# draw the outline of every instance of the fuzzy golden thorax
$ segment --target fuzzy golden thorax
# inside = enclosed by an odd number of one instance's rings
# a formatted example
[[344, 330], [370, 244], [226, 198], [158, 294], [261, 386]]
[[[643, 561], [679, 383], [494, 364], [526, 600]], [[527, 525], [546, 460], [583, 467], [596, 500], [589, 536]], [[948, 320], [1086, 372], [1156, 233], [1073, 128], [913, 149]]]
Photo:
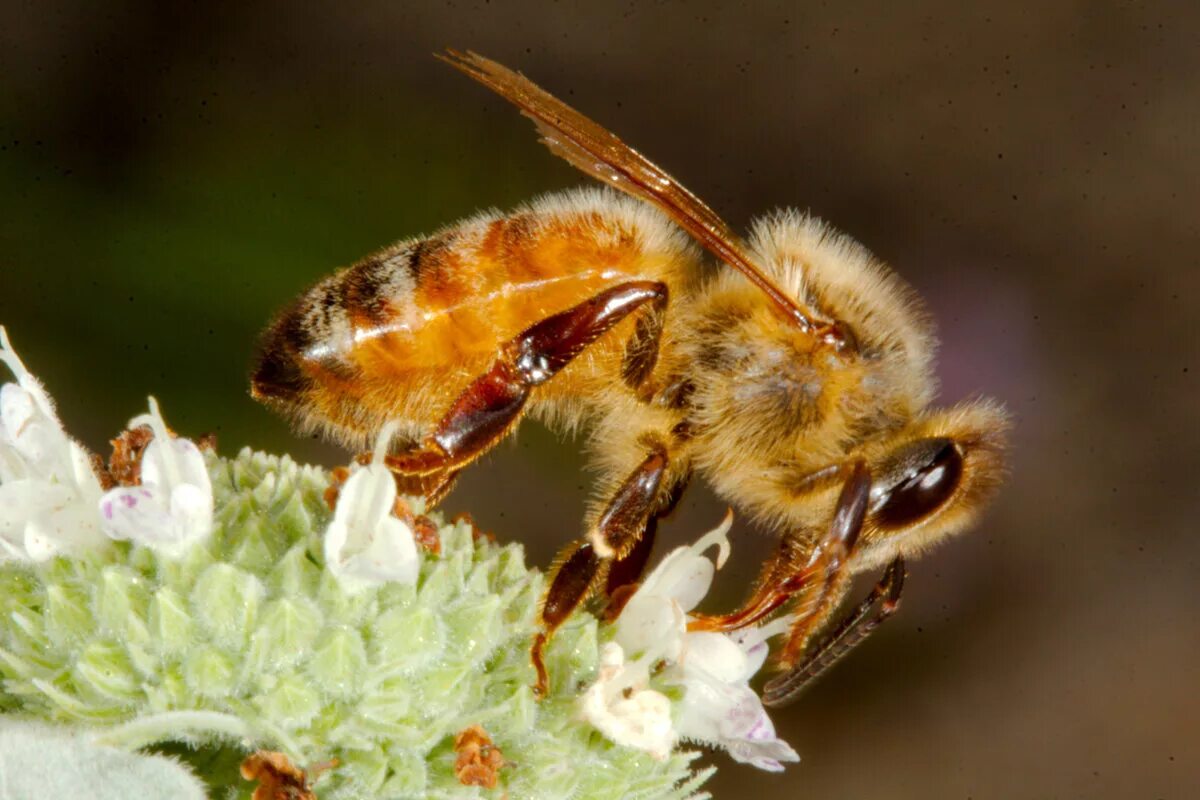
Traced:
[[[856, 567], [875, 566], [901, 551], [910, 552], [965, 526], [998, 480], [1005, 416], [997, 406], [983, 402], [944, 412], [927, 410], [937, 385], [932, 374], [933, 328], [913, 290], [863, 247], [814, 218], [788, 210], [757, 223], [750, 242], [760, 264], [790, 295], [820, 318], [842, 322], [853, 334], [856, 346], [839, 350], [801, 329], [763, 302], [758, 291], [736, 273], [724, 272], [707, 286], [696, 302], [687, 343], [696, 388], [691, 398], [695, 464], [723, 496], [755, 516], [760, 523], [779, 530], [808, 530], [814, 539], [829, 521], [840, 484], [837, 468], [861, 458], [871, 468], [877, 487]], [[963, 465], [944, 502], [900, 524], [884, 507], [887, 493], [910, 479], [951, 442]]]

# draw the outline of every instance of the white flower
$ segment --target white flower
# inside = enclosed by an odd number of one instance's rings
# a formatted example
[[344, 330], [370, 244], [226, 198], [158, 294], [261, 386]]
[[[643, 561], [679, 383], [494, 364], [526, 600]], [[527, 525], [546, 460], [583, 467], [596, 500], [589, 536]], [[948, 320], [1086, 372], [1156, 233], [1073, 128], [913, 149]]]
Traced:
[[[677, 548], [667, 555], [640, 585], [624, 607], [616, 623], [616, 641], [630, 653], [655, 659], [678, 661], [683, 652], [687, 630], [687, 615], [708, 592], [716, 569], [724, 565], [730, 552], [727, 534], [733, 522], [732, 513], [728, 513], [722, 523], [691, 546]], [[718, 547], [716, 567], [703, 553], [712, 546]]]
[[684, 686], [686, 693], [679, 705], [676, 720], [676, 730], [681, 738], [712, 744], [727, 750], [735, 760], [769, 771], [782, 771], [784, 761], [799, 762], [799, 757], [787, 743], [777, 737], [773, 725], [756, 693], [749, 687], [748, 682], [761, 667], [767, 655], [766, 639], [775, 633], [785, 631], [791, 620], [784, 618], [761, 628], [744, 630], [733, 636], [712, 632], [688, 633], [686, 654], [682, 662], [671, 666], [664, 673], [664, 680]]
[[615, 642], [609, 642], [602, 647], [597, 679], [580, 698], [580, 709], [583, 717], [615, 743], [645, 751], [655, 758], [661, 760], [667, 758], [677, 738], [672, 725], [670, 701], [666, 696], [647, 687], [649, 675], [644, 660], [625, 663], [623, 648]]
[[76, 554], [102, 546], [106, 542], [95, 513], [95, 504], [102, 491], [86, 451], [66, 434], [55, 412], [52, 400], [39, 381], [29, 372], [13, 350], [4, 328], [0, 325], [0, 357], [18, 381], [0, 386], [0, 560], [21, 560], [44, 561], [61, 554]]
[[378, 437], [372, 463], [357, 469], [341, 488], [334, 516], [325, 534], [324, 549], [326, 564], [346, 590], [359, 590], [391, 581], [407, 584], [416, 583], [420, 564], [413, 532], [407, 524], [393, 514], [397, 495], [395, 480], [383, 463], [391, 439], [397, 427], [395, 423], [386, 424]]
[[213, 529], [213, 492], [204, 457], [194, 443], [181, 437], [171, 437], [155, 399], [149, 397], [150, 413], [136, 417], [129, 422], [130, 429], [149, 425], [154, 437], [141, 454], [139, 486], [116, 488], [104, 494], [99, 503], [104, 531], [113, 539], [127, 539], [149, 547], [169, 557], [178, 558], [192, 546], [206, 538]]
[[[727, 535], [733, 519], [728, 514], [722, 524], [691, 546], [678, 548], [667, 555], [630, 598], [615, 624], [615, 642], [641, 659], [638, 663], [667, 663], [660, 677], [665, 684], [682, 686], [686, 693], [675, 709], [674, 733], [680, 738], [711, 744], [726, 749], [734, 759], [770, 771], [782, 770], [782, 762], [800, 760], [790, 745], [778, 738], [757, 694], [748, 685], [767, 658], [767, 639], [788, 629], [790, 618], [782, 618], [762, 627], [745, 629], [732, 636], [715, 632], [687, 632], [688, 614], [707, 593], [716, 570], [722, 567], [730, 551]], [[703, 553], [715, 545], [719, 549], [715, 566]]]

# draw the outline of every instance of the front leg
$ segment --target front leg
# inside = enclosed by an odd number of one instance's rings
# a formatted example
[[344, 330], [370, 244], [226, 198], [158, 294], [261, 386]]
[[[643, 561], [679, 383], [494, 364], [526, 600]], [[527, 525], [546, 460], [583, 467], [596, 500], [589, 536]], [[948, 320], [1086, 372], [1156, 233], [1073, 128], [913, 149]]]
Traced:
[[822, 641], [809, 651], [815, 633], [825, 627], [846, 592], [850, 576], [849, 564], [864, 522], [872, 484], [870, 474], [864, 462], [858, 461], [816, 472], [807, 488], [819, 486], [840, 477], [843, 483], [829, 528], [813, 548], [804, 535], [793, 532], [783, 535], [777, 555], [768, 562], [750, 599], [739, 610], [724, 616], [698, 616], [688, 629], [730, 631], [760, 622], [788, 601], [794, 600], [792, 629], [776, 661], [786, 671], [766, 684], [763, 699], [767, 705], [778, 706], [792, 702], [801, 691], [868, 636], [897, 609], [906, 571], [902, 557], [895, 558], [871, 593]]
[[764, 688], [763, 701], [765, 705], [778, 707], [792, 702], [808, 685], [819, 677], [859, 644], [898, 609], [905, 576], [905, 563], [899, 555], [889, 566], [869, 595], [838, 624], [837, 628], [790, 670], [768, 681]]
[[696, 615], [689, 625], [690, 630], [731, 631], [760, 622], [790, 600], [795, 599], [796, 624], [782, 658], [790, 666], [812, 632], [824, 622], [844, 592], [849, 576], [848, 564], [864, 522], [871, 486], [871, 477], [865, 462], [854, 461], [823, 472], [823, 480], [840, 477], [842, 486], [829, 527], [814, 545], [805, 531], [789, 531], [782, 536], [776, 555], [767, 562], [751, 596], [741, 608], [729, 614], [716, 616]]

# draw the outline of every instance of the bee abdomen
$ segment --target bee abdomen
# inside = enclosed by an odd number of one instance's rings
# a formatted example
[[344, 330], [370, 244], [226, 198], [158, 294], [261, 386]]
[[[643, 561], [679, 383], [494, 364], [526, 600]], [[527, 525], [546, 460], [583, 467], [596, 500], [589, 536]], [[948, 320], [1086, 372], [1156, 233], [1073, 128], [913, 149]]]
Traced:
[[[695, 267], [695, 253], [683, 236], [655, 211], [609, 193], [592, 191], [553, 196], [506, 216], [488, 213], [432, 235], [395, 244], [323, 280], [299, 298], [265, 334], [254, 380], [255, 396], [300, 406], [335, 425], [362, 427], [360, 417], [417, 413], [439, 405], [488, 368], [505, 344], [533, 324], [586, 301], [622, 282], [652, 280], [678, 288]], [[627, 342], [634, 333], [633, 319], [589, 347], [589, 357], [570, 372], [618, 376]]]

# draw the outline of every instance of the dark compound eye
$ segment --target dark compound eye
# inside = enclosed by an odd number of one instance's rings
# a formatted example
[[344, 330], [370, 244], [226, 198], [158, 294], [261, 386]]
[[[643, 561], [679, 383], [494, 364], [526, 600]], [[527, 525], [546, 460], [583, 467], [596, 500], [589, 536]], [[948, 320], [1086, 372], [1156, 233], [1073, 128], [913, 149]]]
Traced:
[[919, 521], [936, 510], [947, 501], [959, 485], [963, 467], [962, 456], [953, 442], [945, 442], [927, 462], [909, 468], [895, 485], [877, 500], [874, 515], [876, 522], [885, 527], [903, 527]]

